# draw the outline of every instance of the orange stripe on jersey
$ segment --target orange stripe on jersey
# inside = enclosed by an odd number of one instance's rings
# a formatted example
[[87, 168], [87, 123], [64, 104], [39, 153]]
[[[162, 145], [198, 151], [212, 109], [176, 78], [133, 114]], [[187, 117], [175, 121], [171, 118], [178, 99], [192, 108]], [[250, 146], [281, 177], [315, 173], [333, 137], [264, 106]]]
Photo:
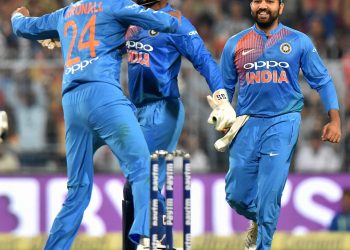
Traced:
[[[279, 42], [291, 33], [288, 29], [282, 28], [278, 33], [274, 34], [269, 37], [264, 46], [263, 37], [257, 33], [253, 30], [244, 35], [238, 42], [236, 46], [235, 53], [235, 59], [234, 63], [236, 67], [240, 84], [243, 85], [246, 80], [248, 84], [258, 83], [262, 82], [263, 83], [271, 82], [272, 81], [277, 83], [285, 82], [289, 82], [285, 74], [278, 76], [272, 73], [270, 74], [264, 71], [251, 74], [251, 68], [245, 68], [244, 65], [256, 62], [263, 54], [267, 49], [269, 49]], [[260, 80], [256, 80], [258, 76]]]
[[256, 61], [262, 54], [263, 52], [263, 42], [262, 37], [252, 30], [242, 37], [238, 42], [236, 46], [235, 55], [235, 59], [234, 63], [236, 67], [238, 73], [239, 79], [240, 84], [243, 84], [245, 79], [245, 74], [248, 70], [244, 69], [244, 64]]
[[291, 33], [292, 32], [284, 28], [283, 28], [277, 33], [272, 35], [267, 41], [265, 45], [265, 49], [266, 49], [270, 48], [283, 39]]

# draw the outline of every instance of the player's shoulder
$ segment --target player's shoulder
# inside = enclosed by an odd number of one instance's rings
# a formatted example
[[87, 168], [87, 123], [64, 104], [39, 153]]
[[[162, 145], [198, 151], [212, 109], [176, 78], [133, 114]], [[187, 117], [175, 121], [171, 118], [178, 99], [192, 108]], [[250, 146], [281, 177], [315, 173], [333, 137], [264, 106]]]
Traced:
[[[192, 35], [198, 35], [198, 33], [193, 25], [190, 20], [183, 15], [181, 13], [181, 24], [178, 29], [176, 33], [177, 34], [194, 36]], [[178, 10], [169, 5], [168, 4], [165, 8], [166, 13], [167, 12], [176, 11]]]
[[227, 40], [226, 44], [234, 45], [236, 44], [242, 39], [252, 32], [254, 32], [254, 28], [252, 27], [249, 28], [244, 30], [243, 30], [238, 33], [233, 35]]
[[191, 36], [198, 35], [198, 33], [196, 29], [190, 21], [189, 19], [182, 15], [181, 18], [181, 24], [178, 30], [178, 33], [187, 35]]
[[312, 40], [309, 37], [309, 36], [302, 32], [287, 26], [283, 25], [283, 29], [287, 30], [293, 37], [294, 35], [294, 38], [299, 39], [303, 41], [307, 41]]
[[127, 10], [132, 9], [136, 9], [140, 8], [140, 6], [131, 0], [117, 0], [119, 1], [111, 0], [104, 0], [103, 2], [102, 0], [103, 10], [106, 12], [114, 12], [118, 10], [119, 9], [123, 9]]

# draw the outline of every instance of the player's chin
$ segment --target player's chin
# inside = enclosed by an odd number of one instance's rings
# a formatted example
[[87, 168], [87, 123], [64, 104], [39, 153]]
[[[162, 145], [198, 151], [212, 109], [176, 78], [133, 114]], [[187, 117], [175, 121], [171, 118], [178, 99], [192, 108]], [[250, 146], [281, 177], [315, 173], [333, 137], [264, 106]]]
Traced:
[[267, 18], [258, 18], [256, 22], [257, 22], [258, 26], [263, 28], [267, 28], [271, 26], [273, 22], [272, 23], [271, 19]]

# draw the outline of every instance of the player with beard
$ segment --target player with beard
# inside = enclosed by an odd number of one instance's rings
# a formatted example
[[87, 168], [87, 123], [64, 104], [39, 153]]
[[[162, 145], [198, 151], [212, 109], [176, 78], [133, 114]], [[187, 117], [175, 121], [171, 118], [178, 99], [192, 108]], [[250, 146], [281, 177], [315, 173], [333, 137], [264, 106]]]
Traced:
[[246, 115], [250, 117], [231, 143], [229, 159], [230, 165], [226, 178], [226, 199], [232, 208], [245, 217], [253, 221], [248, 233], [245, 244], [245, 249], [270, 249], [280, 212], [282, 192], [286, 182], [290, 164], [297, 140], [301, 121], [300, 113], [303, 107], [303, 96], [298, 80], [300, 69], [311, 88], [318, 92], [329, 117], [329, 121], [323, 128], [320, 139], [334, 143], [339, 143], [341, 136], [341, 125], [337, 97], [333, 82], [311, 40], [304, 34], [285, 26], [278, 21], [285, 7], [284, 3], [280, 0], [253, 0], [250, 5], [252, 16], [256, 22], [254, 26], [237, 34], [229, 39], [226, 44], [221, 59], [221, 69], [227, 91], [231, 100], [237, 84], [238, 97], [236, 108], [237, 116]]

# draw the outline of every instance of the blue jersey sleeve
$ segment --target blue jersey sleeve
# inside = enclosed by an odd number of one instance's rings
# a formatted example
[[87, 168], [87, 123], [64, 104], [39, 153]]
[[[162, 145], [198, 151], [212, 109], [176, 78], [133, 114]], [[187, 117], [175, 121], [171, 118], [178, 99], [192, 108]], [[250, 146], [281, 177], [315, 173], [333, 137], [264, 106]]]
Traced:
[[328, 112], [331, 109], [339, 109], [339, 106], [336, 91], [332, 80], [315, 47], [312, 42], [310, 38], [305, 35], [304, 39], [302, 39], [304, 49], [302, 53], [301, 60], [301, 68], [303, 72], [304, 76], [311, 88], [317, 90], [319, 94], [325, 108]]
[[226, 42], [226, 43], [222, 53], [220, 63], [221, 69], [221, 73], [223, 78], [224, 86], [227, 91], [229, 98], [230, 102], [231, 102], [234, 94], [236, 85], [238, 78], [238, 76], [236, 68], [234, 62], [234, 55], [235, 45], [233, 37]]
[[206, 80], [211, 91], [214, 92], [219, 89], [224, 88], [222, 79], [219, 68], [217, 64], [214, 60], [212, 56], [205, 46], [203, 41], [196, 30], [186, 17], [182, 17], [182, 24], [179, 32], [171, 36], [171, 39], [173, 44], [179, 52], [191, 62], [196, 70], [200, 72], [201, 74]]
[[[119, 1], [113, 1], [111, 6], [111, 10], [116, 18], [118, 20], [122, 23], [125, 23], [139, 26], [145, 29], [154, 30], [162, 32], [169, 32], [173, 33], [177, 31], [179, 24], [177, 18], [173, 17], [166, 13], [161, 11], [155, 11], [150, 8], [146, 9], [130, 0], [123, 0]], [[116, 5], [123, 5], [117, 7]]]
[[28, 39], [37, 40], [52, 38], [58, 38], [59, 36], [57, 30], [57, 26], [59, 18], [61, 14], [64, 9], [60, 9], [52, 13], [44, 15], [40, 17], [26, 17], [19, 13], [14, 14], [11, 19], [12, 23], [13, 31], [17, 36], [23, 37]]

